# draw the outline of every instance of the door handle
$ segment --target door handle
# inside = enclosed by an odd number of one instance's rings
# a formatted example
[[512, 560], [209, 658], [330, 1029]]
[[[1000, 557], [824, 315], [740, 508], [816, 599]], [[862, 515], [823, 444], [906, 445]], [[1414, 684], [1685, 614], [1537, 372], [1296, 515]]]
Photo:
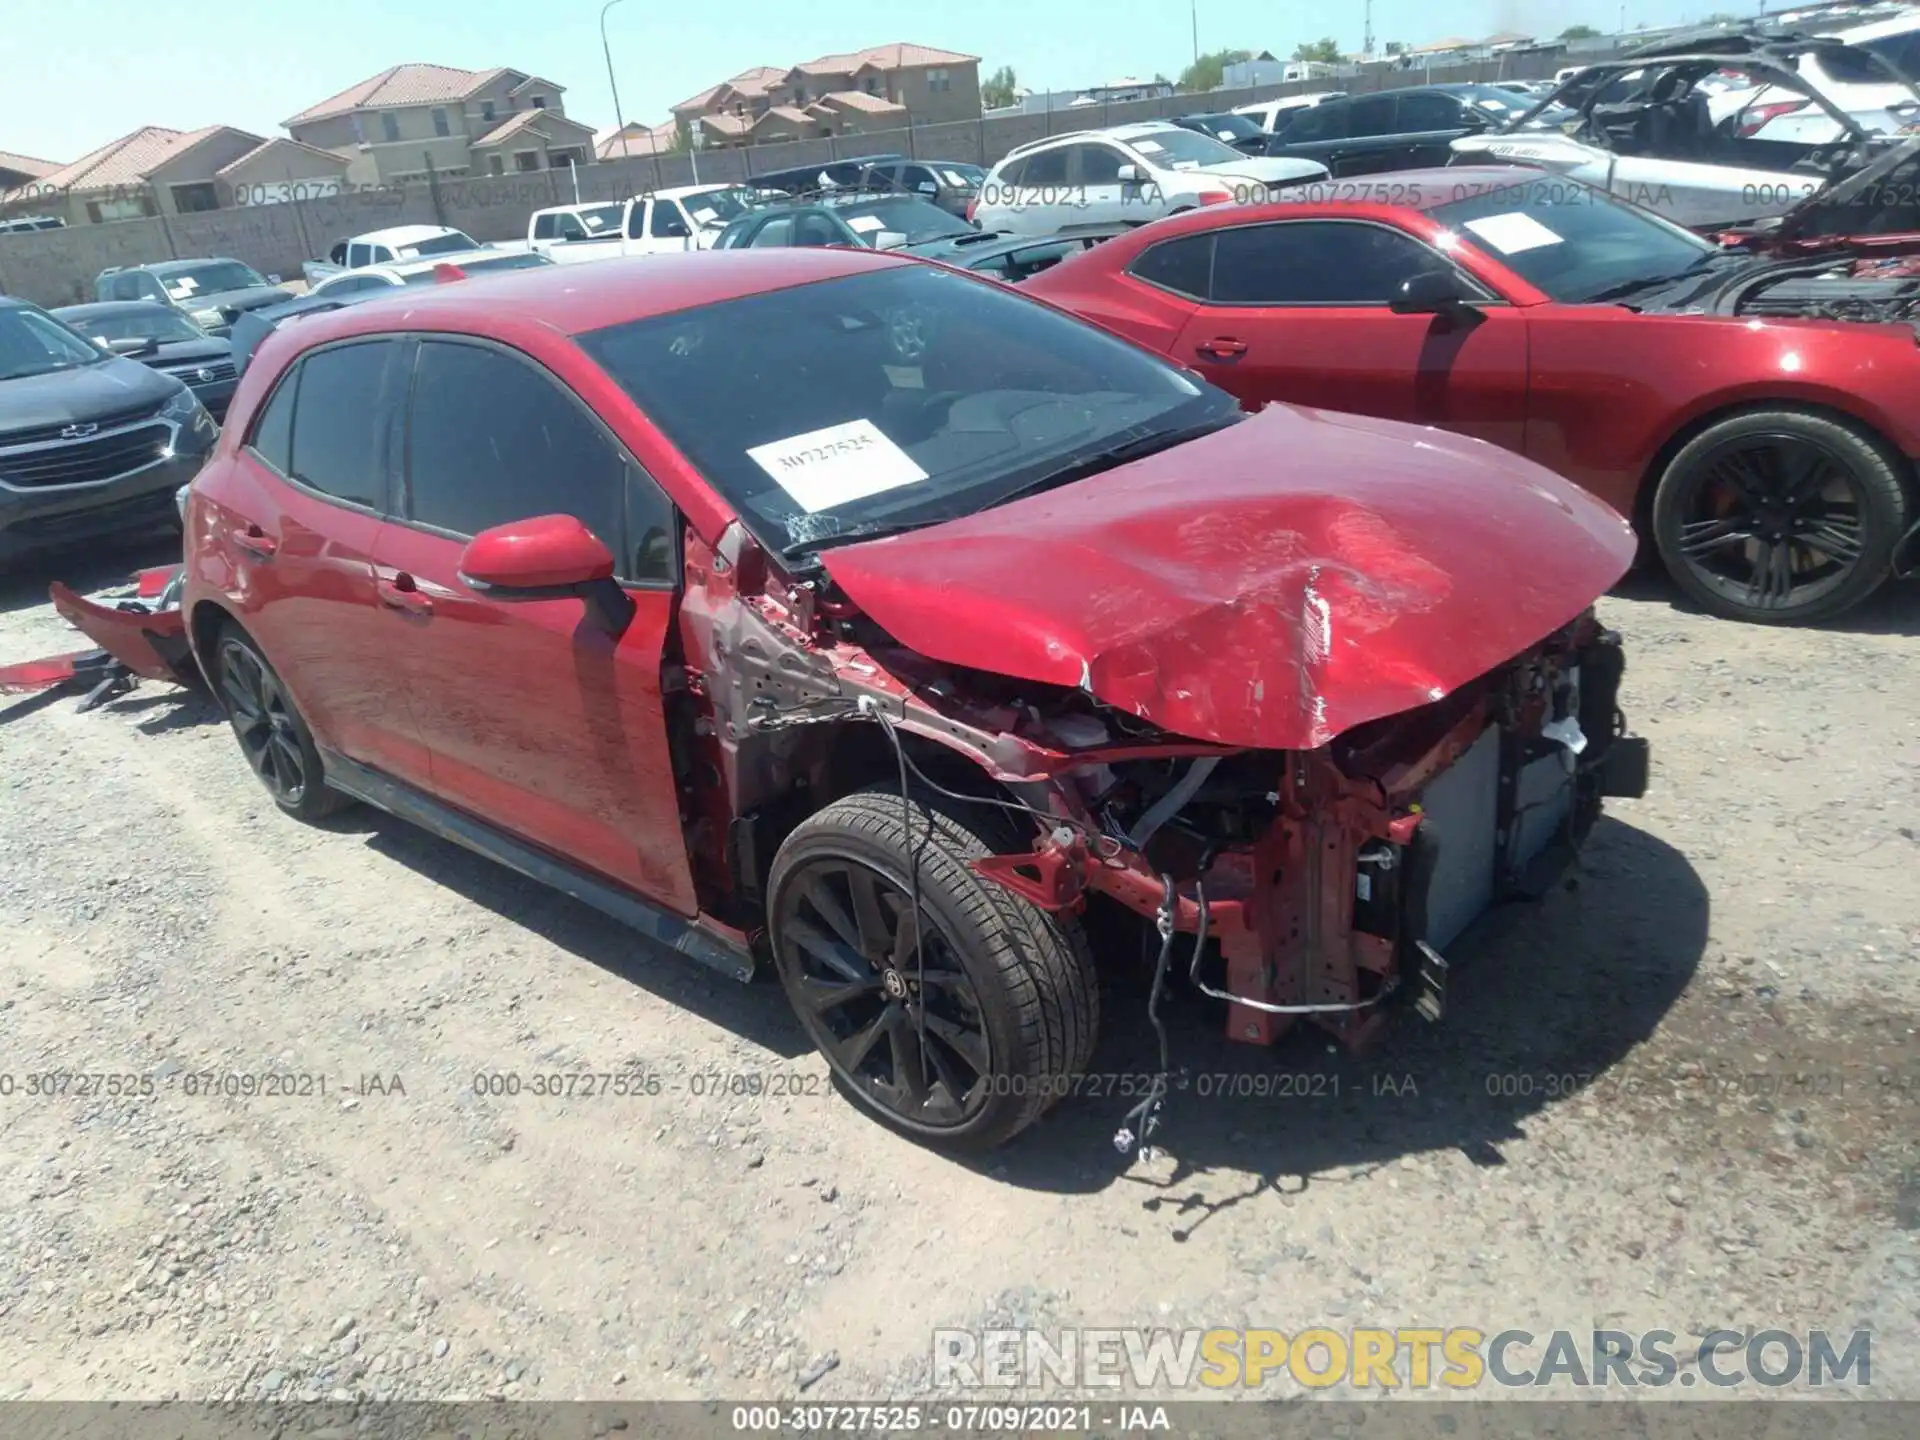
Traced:
[[397, 572], [390, 577], [377, 577], [376, 590], [381, 603], [393, 609], [424, 616], [432, 614], [432, 602], [425, 594], [421, 593], [413, 577], [405, 572]]
[[1199, 343], [1196, 347], [1199, 354], [1206, 357], [1221, 360], [1236, 358], [1248, 352], [1248, 346], [1245, 342], [1229, 337], [1217, 337]]
[[278, 541], [266, 534], [257, 524], [250, 524], [242, 531], [237, 532], [231, 537], [237, 547], [262, 560], [271, 560], [278, 548]]

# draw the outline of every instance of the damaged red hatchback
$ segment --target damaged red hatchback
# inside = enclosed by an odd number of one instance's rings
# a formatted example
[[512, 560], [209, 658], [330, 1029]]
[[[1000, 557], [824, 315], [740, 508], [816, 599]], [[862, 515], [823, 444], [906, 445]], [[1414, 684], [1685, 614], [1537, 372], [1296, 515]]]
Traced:
[[1643, 790], [1647, 756], [1615, 705], [1623, 657], [1590, 605], [1629, 565], [1632, 533], [1607, 507], [1533, 464], [1477, 442], [1387, 422], [1279, 408], [1260, 415], [1160, 358], [991, 282], [886, 255], [791, 250], [677, 257], [475, 280], [310, 319], [265, 341], [187, 506], [186, 632], [251, 764], [283, 810], [314, 819], [350, 796], [382, 807], [573, 894], [694, 958], [746, 979], [765, 954], [845, 1091], [890, 1123], [927, 1140], [996, 1144], [1032, 1121], [1089, 1060], [1099, 991], [1082, 917], [1097, 904], [1154, 936], [1160, 964], [1223, 1000], [1231, 1037], [1267, 1043], [1304, 1016], [1357, 1043], [1399, 996], [1438, 1011], [1446, 945], [1495, 900], [1534, 887], [1595, 820], [1602, 796]]

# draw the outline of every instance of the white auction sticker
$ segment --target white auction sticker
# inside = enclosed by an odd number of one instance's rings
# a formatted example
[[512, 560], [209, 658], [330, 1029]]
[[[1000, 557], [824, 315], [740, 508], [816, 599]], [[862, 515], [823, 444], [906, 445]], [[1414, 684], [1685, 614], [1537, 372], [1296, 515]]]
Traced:
[[927, 474], [904, 451], [864, 418], [752, 447], [746, 453], [809, 514], [928, 479]]
[[1513, 212], [1464, 221], [1464, 227], [1503, 254], [1513, 254], [1562, 242], [1564, 238], [1525, 212]]
[[870, 215], [857, 215], [848, 217], [846, 222], [851, 229], [861, 233], [875, 232], [884, 229], [885, 223], [882, 217]]

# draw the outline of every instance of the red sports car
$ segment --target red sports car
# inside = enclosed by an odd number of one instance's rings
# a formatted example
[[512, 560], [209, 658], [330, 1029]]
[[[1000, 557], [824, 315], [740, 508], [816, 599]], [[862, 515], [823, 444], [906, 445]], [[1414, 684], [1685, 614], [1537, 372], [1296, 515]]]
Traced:
[[[1093, 897], [1157, 950], [1161, 981], [1218, 999], [1230, 1036], [1265, 1044], [1303, 1018], [1356, 1042], [1401, 1000], [1438, 1015], [1450, 943], [1496, 899], [1539, 891], [1612, 795], [1642, 792], [1648, 757], [1616, 709], [1623, 655], [1590, 606], [1630, 563], [1633, 536], [1620, 516], [1539, 466], [1465, 440], [1371, 419], [1280, 408], [1261, 415], [1149, 353], [983, 278], [874, 252], [795, 249], [693, 254], [459, 281], [302, 320], [267, 337], [246, 370], [214, 455], [188, 492], [185, 593], [150, 576], [151, 606], [104, 607], [58, 591], [60, 608], [134, 674], [208, 677], [248, 761], [283, 811], [312, 820], [353, 796], [557, 886], [694, 958], [745, 978], [768, 952], [806, 1029], [852, 1097], [913, 1135], [974, 1144], [1005, 1139], [1072, 1088], [1093, 1047], [1099, 986], [1081, 918]], [[72, 658], [0, 673], [0, 689], [71, 679], [111, 686], [113, 667]], [[1141, 1092], [1126, 1132], [1149, 1135], [1165, 1076]]]
[[1525, 169], [1498, 167], [1406, 172], [1295, 190], [1276, 203], [1209, 208], [1145, 226], [1034, 277], [1024, 289], [1193, 367], [1249, 404], [1279, 401], [1414, 422], [1470, 435], [1541, 462], [1631, 517], [1687, 594], [1716, 615], [1782, 624], [1827, 619], [1864, 600], [1886, 577], [1920, 509], [1914, 481], [1920, 449], [1920, 236], [1717, 245], [1584, 185]]

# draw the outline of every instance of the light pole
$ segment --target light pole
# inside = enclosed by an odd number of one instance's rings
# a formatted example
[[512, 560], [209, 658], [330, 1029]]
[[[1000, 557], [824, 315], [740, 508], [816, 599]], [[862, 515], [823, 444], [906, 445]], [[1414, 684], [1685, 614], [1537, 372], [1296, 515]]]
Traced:
[[606, 13], [623, 0], [606, 0], [600, 15], [600, 29], [612, 96], [616, 112], [616, 120], [621, 146], [622, 159], [629, 158], [627, 139], [606, 29]]
[[1199, 59], [1199, 54], [1197, 28], [1197, 0], [1190, 0], [1190, 15], [1192, 31], [1192, 37], [1193, 59], [1196, 67]]

